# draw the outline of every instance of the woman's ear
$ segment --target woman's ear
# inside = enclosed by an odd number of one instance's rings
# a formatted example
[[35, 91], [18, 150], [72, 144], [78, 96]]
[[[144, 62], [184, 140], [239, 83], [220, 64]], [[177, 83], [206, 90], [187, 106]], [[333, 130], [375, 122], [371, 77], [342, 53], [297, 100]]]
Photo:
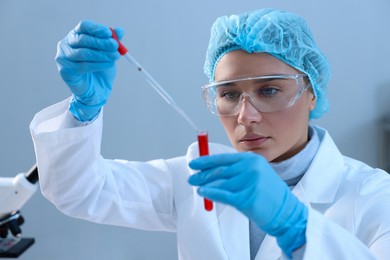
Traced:
[[314, 94], [310, 91], [309, 92], [310, 100], [309, 109], [310, 111], [314, 110], [314, 109], [316, 105], [316, 98]]

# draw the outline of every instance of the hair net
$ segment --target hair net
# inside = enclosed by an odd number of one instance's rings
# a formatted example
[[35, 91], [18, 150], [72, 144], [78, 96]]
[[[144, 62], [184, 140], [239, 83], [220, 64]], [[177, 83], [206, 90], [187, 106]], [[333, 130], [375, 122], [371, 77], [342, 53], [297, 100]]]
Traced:
[[254, 53], [265, 52], [270, 54], [298, 70], [308, 75], [316, 98], [316, 108], [310, 113], [310, 118], [319, 118], [329, 109], [328, 101], [326, 96], [327, 84], [330, 77], [330, 67], [326, 58], [318, 48], [308, 27], [305, 21], [302, 17], [296, 15], [285, 11], [272, 9], [263, 9], [236, 15], [219, 17], [214, 23], [211, 29], [211, 34], [204, 67], [204, 71], [210, 81], [214, 80], [216, 66], [220, 59], [226, 54], [235, 50], [243, 50], [249, 53]]

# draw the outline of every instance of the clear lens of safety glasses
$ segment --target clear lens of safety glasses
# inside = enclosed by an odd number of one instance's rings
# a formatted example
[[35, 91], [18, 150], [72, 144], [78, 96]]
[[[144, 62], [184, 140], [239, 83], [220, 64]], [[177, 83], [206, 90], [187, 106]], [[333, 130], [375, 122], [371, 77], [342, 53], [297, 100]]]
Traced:
[[250, 77], [229, 80], [216, 82], [211, 83], [202, 87], [203, 96], [208, 110], [217, 115], [224, 116], [233, 116], [239, 113], [242, 103], [247, 99], [259, 112], [274, 112], [285, 109], [292, 106], [311, 85], [307, 83], [302, 79], [307, 76], [304, 74], [293, 74], [291, 75], [273, 75]]

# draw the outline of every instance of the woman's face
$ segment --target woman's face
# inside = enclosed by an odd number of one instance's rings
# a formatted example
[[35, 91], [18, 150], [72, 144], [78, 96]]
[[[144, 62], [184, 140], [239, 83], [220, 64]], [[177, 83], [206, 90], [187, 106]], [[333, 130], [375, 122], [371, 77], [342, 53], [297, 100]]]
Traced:
[[[308, 140], [308, 124], [310, 111], [314, 109], [315, 105], [315, 98], [311, 91], [305, 91], [301, 97], [290, 107], [276, 112], [259, 112], [249, 101], [244, 100], [238, 114], [234, 116], [220, 116], [220, 120], [224, 127], [230, 141], [237, 151], [250, 151], [255, 152], [274, 162], [281, 161], [289, 158], [296, 154], [304, 147]], [[223, 56], [216, 66], [215, 75], [215, 81], [227, 80], [247, 75], [255, 76], [281, 74], [299, 74], [300, 72], [276, 58], [266, 53], [254, 53], [250, 54], [244, 51], [238, 50], [229, 53]]]

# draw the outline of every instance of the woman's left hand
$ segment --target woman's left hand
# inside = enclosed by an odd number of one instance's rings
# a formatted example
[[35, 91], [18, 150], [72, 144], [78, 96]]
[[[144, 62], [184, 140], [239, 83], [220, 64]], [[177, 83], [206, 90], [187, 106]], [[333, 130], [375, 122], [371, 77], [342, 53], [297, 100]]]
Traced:
[[296, 236], [298, 232], [301, 236], [298, 242], [299, 246], [305, 243], [305, 234], [307, 219], [307, 207], [297, 199], [292, 193], [284, 181], [280, 179], [266, 159], [260, 155], [249, 152], [244, 153], [222, 154], [200, 157], [192, 161], [189, 165], [192, 169], [201, 171], [189, 177], [189, 183], [195, 186], [199, 186], [198, 191], [199, 195], [203, 196], [211, 200], [227, 204], [236, 208], [244, 214], [266, 232], [271, 235], [278, 237], [278, 242], [285, 252], [292, 251], [289, 245], [283, 246], [284, 243], [290, 244], [292, 240], [291, 235]]

